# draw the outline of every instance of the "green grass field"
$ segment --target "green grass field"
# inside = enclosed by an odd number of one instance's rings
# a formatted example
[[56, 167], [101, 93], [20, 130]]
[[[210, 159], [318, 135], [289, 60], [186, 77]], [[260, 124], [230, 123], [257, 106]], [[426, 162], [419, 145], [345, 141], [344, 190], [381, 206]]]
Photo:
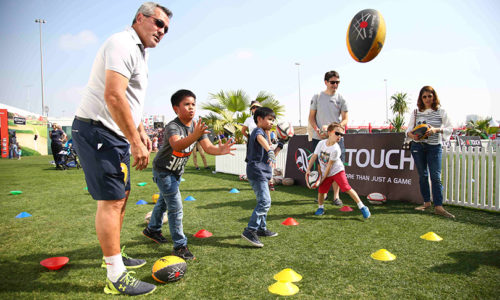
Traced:
[[[376, 299], [498, 299], [500, 271], [500, 214], [458, 207], [447, 207], [457, 220], [444, 219], [427, 212], [414, 211], [412, 203], [391, 203], [381, 206], [369, 206], [373, 217], [364, 221], [353, 201], [343, 195], [344, 202], [355, 210], [346, 214], [330, 204], [326, 204], [326, 215], [319, 217], [312, 215], [316, 208], [315, 191], [296, 186], [288, 187], [279, 186], [272, 194], [272, 206], [268, 216], [268, 228], [279, 233], [277, 237], [263, 238], [264, 248], [254, 248], [241, 239], [240, 234], [247, 223], [255, 204], [254, 194], [247, 182], [239, 181], [237, 176], [195, 170], [189, 161], [181, 188], [182, 197], [193, 196], [198, 200], [184, 203], [184, 229], [189, 241], [190, 250], [197, 256], [196, 260], [188, 262], [186, 277], [176, 283], [161, 285], [147, 299], [271, 299], [284, 298], [269, 293], [267, 287], [275, 282], [272, 276], [285, 268], [291, 268], [304, 277], [296, 284], [300, 289], [293, 299], [333, 299], [337, 298]], [[12, 160], [0, 159], [0, 299], [93, 299], [114, 298], [103, 293], [106, 271], [100, 268], [102, 254], [94, 230], [95, 202], [85, 190], [86, 186], [82, 170], [56, 171], [48, 155]], [[132, 171], [132, 189], [122, 234], [122, 242], [129, 256], [148, 259], [147, 266], [137, 270], [137, 278], [154, 283], [150, 270], [157, 259], [170, 253], [172, 244], [158, 245], [143, 236], [144, 216], [154, 205], [135, 205], [139, 198], [151, 202], [151, 196], [158, 191], [151, 179], [151, 168], [140, 172]], [[59, 271], [49, 271], [38, 263], [51, 256], [68, 256], [70, 263]], [[396, 260], [388, 262], [373, 260], [369, 254], [383, 248], [397, 256]], [[444, 238], [442, 242], [431, 242], [418, 238], [431, 230]], [[197, 239], [192, 236], [202, 228], [214, 233], [209, 239]], [[301, 225], [295, 226], [280, 225], [288, 217], [294, 217]], [[16, 219], [16, 215], [25, 210], [33, 217]], [[13, 190], [23, 191], [21, 195], [8, 195]], [[238, 194], [228, 193], [231, 188], [240, 189]], [[136, 185], [140, 182], [148, 182], [143, 188]], [[214, 158], [209, 156], [209, 163], [213, 168]], [[169, 240], [168, 226], [163, 230]]]

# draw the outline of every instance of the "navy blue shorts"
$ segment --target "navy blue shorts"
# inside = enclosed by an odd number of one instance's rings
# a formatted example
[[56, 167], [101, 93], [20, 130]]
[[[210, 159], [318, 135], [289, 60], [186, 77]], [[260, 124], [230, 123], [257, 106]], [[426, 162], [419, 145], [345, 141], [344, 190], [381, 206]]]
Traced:
[[72, 126], [72, 136], [74, 145], [84, 171], [88, 189], [89, 192], [95, 200], [117, 200], [125, 198], [125, 191], [130, 191], [130, 156], [129, 151], [130, 147], [129, 143], [115, 133], [103, 126], [89, 123], [81, 120], [75, 119]]

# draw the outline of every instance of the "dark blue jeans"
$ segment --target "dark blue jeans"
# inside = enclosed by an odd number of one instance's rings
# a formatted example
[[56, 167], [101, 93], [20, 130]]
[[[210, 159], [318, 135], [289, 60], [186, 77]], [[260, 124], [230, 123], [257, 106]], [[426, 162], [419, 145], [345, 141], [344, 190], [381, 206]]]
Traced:
[[419, 178], [420, 190], [425, 202], [431, 202], [430, 194], [429, 177], [430, 176], [432, 188], [432, 198], [434, 202], [434, 206], [442, 206], [443, 200], [442, 184], [441, 180], [442, 156], [442, 145], [430, 145], [426, 143], [422, 143], [412, 142], [410, 150], [419, 174]]

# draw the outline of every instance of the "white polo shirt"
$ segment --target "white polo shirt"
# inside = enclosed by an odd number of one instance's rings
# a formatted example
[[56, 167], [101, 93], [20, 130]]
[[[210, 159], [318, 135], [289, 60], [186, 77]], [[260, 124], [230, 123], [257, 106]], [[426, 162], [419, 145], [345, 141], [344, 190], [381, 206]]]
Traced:
[[83, 93], [82, 101], [76, 112], [76, 116], [101, 121], [105, 126], [119, 135], [126, 138], [112, 118], [108, 109], [104, 98], [105, 84], [105, 76], [106, 70], [111, 70], [117, 72], [126, 77], [129, 81], [126, 91], [126, 97], [130, 106], [133, 120], [136, 127], [140, 124], [144, 106], [146, 90], [148, 82], [147, 52], [134, 29], [130, 27], [124, 31], [115, 34], [106, 40], [99, 50], [95, 59], [93, 65], [88, 83]]

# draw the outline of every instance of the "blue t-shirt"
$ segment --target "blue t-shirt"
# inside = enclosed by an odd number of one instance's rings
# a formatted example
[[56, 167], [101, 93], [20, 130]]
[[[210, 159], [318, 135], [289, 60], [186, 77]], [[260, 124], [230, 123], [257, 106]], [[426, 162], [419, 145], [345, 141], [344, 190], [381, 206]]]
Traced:
[[262, 128], [257, 127], [257, 128], [253, 130], [249, 138], [247, 150], [247, 165], [246, 172], [249, 179], [257, 181], [267, 181], [271, 179], [272, 175], [272, 169], [268, 162], [268, 154], [262, 146], [258, 143], [257, 138], [258, 135], [261, 135], [269, 142], [267, 135]]
[[56, 129], [57, 130], [52, 130], [50, 133], [50, 137], [52, 141], [52, 143], [61, 144], [62, 144], [62, 139], [64, 134], [62, 130]]

